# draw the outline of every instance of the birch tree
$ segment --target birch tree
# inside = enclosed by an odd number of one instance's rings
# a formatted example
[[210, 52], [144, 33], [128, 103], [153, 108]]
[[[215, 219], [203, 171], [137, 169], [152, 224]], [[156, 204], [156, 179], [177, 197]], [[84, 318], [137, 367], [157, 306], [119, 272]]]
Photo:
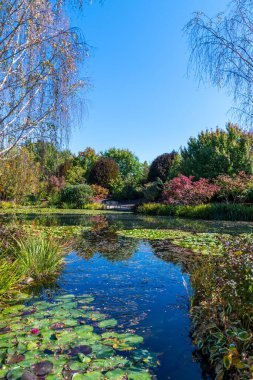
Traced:
[[233, 97], [236, 114], [251, 126], [253, 119], [253, 0], [232, 0], [226, 12], [219, 14], [213, 18], [201, 12], [196, 13], [192, 20], [187, 24], [185, 29], [188, 34], [191, 52], [190, 67], [199, 79], [204, 81], [208, 80], [215, 86], [225, 88]]
[[0, 159], [10, 152], [15, 146], [23, 143], [28, 139], [38, 136], [48, 135], [57, 136], [69, 128], [70, 108], [74, 109], [73, 103], [77, 92], [84, 83], [78, 79], [78, 65], [84, 55], [84, 45], [75, 30], [69, 27], [68, 22], [63, 13], [61, 2], [52, 3], [48, 0], [0, 0]]

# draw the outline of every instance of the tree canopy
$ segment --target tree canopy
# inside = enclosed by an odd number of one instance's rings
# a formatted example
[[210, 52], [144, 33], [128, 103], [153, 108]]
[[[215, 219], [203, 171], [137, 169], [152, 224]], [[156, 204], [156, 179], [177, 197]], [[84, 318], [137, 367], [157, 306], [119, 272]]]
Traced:
[[227, 12], [221, 13], [212, 19], [202, 12], [196, 13], [193, 19], [186, 25], [185, 29], [189, 37], [191, 51], [190, 66], [194, 71], [197, 77], [204, 81], [209, 80], [213, 85], [227, 89], [234, 97], [235, 104], [234, 108], [239, 116], [250, 125], [252, 125], [253, 109], [253, 11], [253, 0], [232, 0], [230, 4]]
[[68, 130], [70, 123], [70, 108], [73, 104], [77, 90], [83, 85], [78, 76], [78, 65], [83, 56], [84, 46], [75, 30], [70, 28], [64, 14], [61, 1], [52, 2], [48, 0], [43, 1], [39, 0], [7, 0], [1, 2], [0, 11], [0, 134], [0, 158], [14, 147], [24, 142], [31, 137], [46, 136], [54, 140]]
[[187, 146], [181, 150], [181, 158], [178, 171], [185, 175], [192, 175], [198, 178], [214, 178], [221, 174], [227, 174], [231, 175], [236, 174], [242, 171], [251, 175], [253, 167], [253, 134], [242, 130], [237, 126], [232, 124], [228, 124], [225, 130], [217, 129], [213, 131], [203, 131], [195, 138], [191, 137], [188, 142]]

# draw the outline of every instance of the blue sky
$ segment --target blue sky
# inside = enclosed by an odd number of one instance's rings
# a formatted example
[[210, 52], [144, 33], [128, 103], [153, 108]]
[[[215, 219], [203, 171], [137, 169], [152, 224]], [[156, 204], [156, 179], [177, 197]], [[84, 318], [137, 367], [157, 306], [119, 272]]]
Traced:
[[183, 35], [182, 29], [195, 11], [202, 10], [210, 15], [214, 15], [224, 9], [227, 4], [227, 0], [180, 0], [176, 2], [171, 0], [104, 0], [103, 6], [96, 3], [91, 6], [86, 6], [83, 12], [71, 11], [71, 24], [80, 28], [87, 42], [91, 46], [90, 57], [82, 67], [82, 77], [89, 77], [90, 87], [85, 96], [86, 105], [83, 119], [80, 126], [72, 131], [69, 148], [76, 153], [89, 145], [99, 151], [112, 147], [128, 148], [143, 160], [152, 161], [157, 155], [176, 149], [185, 144], [190, 136], [196, 136], [201, 129], [222, 127], [232, 118], [227, 114], [232, 102], [225, 93], [207, 85], [199, 85], [194, 78], [187, 76], [189, 52], [186, 36]]

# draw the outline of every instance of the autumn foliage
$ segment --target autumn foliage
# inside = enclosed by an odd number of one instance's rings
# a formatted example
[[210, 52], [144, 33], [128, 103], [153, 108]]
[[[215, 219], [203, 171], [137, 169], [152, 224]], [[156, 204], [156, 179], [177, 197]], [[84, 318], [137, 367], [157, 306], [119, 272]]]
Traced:
[[211, 184], [208, 180], [203, 178], [195, 182], [193, 176], [187, 177], [183, 175], [179, 176], [174, 178], [170, 181], [165, 184], [162, 196], [164, 203], [175, 205], [179, 204], [184, 205], [196, 205], [208, 202], [220, 188], [216, 184]]

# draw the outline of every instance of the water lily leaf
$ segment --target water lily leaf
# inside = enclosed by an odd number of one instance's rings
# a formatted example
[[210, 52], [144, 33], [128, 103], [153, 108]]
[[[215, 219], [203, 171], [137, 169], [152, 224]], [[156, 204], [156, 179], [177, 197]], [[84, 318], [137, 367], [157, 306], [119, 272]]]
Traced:
[[25, 305], [18, 305], [20, 304], [12, 306], [6, 308], [1, 312], [4, 314], [13, 314], [17, 313], [21, 310], [25, 309]]
[[61, 380], [62, 378], [62, 376], [61, 375], [57, 376], [55, 374], [51, 374], [47, 376], [46, 376], [45, 380]]
[[110, 332], [106, 332], [102, 334], [102, 338], [106, 339], [109, 338], [115, 338], [119, 337], [119, 334], [115, 332], [111, 331]]
[[102, 371], [107, 370], [107, 371], [114, 368], [118, 366], [124, 366], [128, 364], [129, 362], [128, 360], [120, 356], [115, 356], [105, 359], [97, 359], [93, 361], [91, 365], [91, 369], [96, 370], [100, 370]]
[[105, 320], [98, 323], [98, 326], [101, 328], [112, 328], [116, 326], [117, 324], [117, 320], [115, 319], [107, 319], [109, 320]]
[[61, 295], [55, 298], [56, 301], [60, 301], [71, 300], [75, 299], [75, 295], [73, 294], [64, 294], [62, 295]]
[[7, 356], [6, 360], [6, 364], [10, 365], [19, 363], [20, 362], [24, 360], [25, 358], [26, 357], [22, 354], [11, 354]]
[[121, 333], [120, 338], [124, 343], [135, 344], [139, 344], [143, 342], [143, 337], [142, 337], [138, 335], [127, 333], [126, 334], [122, 334]]
[[3, 366], [4, 367], [0, 368], [0, 378], [5, 378], [5, 377], [7, 374], [9, 370], [9, 367]]
[[152, 379], [151, 375], [147, 372], [136, 369], [134, 370], [132, 370], [128, 371], [128, 379], [131, 380], [150, 380]]
[[124, 380], [122, 379], [126, 378], [126, 372], [124, 370], [117, 368], [119, 369], [116, 369], [112, 371], [107, 372], [105, 376], [105, 379], [112, 380]]
[[80, 353], [85, 354], [83, 355], [87, 355], [91, 353], [92, 352], [92, 348], [90, 346], [84, 345], [79, 345], [81, 346], [77, 346], [72, 348], [68, 351], [68, 355], [73, 356], [75, 356], [79, 354]]
[[82, 334], [80, 335], [82, 335], [88, 332], [93, 332], [94, 328], [92, 326], [88, 325], [80, 325], [82, 326], [78, 326], [74, 328], [74, 332], [78, 335]]
[[96, 299], [92, 297], [88, 297], [84, 298], [77, 301], [81, 304], [87, 304], [92, 302]]
[[100, 345], [96, 345], [92, 346], [93, 353], [95, 354], [96, 358], [100, 359], [101, 358], [111, 357], [114, 353], [115, 352], [112, 347], [103, 345], [98, 344]]
[[105, 315], [98, 312], [90, 312], [83, 314], [83, 317], [87, 318], [94, 321], [99, 321], [103, 320], [106, 316]]
[[101, 372], [93, 371], [95, 372], [90, 372], [79, 376], [83, 376], [81, 377], [77, 376], [80, 374], [76, 374], [73, 376], [73, 380], [80, 380], [85, 379], [96, 380], [100, 380], [104, 379], [104, 377]]
[[87, 364], [90, 363], [91, 360], [92, 359], [82, 353], [78, 353], [78, 357], [80, 362]]
[[73, 371], [82, 371], [87, 369], [88, 365], [88, 364], [75, 361], [71, 362], [68, 363], [69, 368]]
[[20, 379], [23, 373], [23, 369], [20, 367], [15, 367], [11, 369], [7, 374], [7, 379], [10, 380], [15, 380]]
[[22, 380], [36, 380], [36, 375], [29, 371], [24, 371], [26, 372], [23, 372], [21, 379]]
[[37, 376], [45, 376], [52, 372], [53, 370], [53, 363], [52, 363], [49, 361], [45, 361], [41, 362], [31, 365], [31, 369], [33, 373]]

